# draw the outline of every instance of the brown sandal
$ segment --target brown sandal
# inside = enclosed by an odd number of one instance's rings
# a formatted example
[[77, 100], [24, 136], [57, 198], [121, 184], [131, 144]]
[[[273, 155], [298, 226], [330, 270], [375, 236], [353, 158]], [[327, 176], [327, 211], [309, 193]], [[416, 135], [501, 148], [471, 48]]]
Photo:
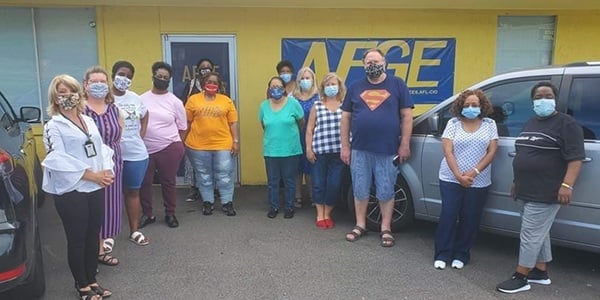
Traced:
[[[391, 247], [395, 245], [395, 240], [393, 236], [392, 237], [392, 232], [389, 230], [384, 230], [380, 232], [381, 242], [381, 246], [384, 247]], [[384, 237], [384, 235], [389, 235], [388, 237]]]
[[367, 233], [366, 229], [359, 226], [354, 226], [352, 230], [346, 234], [346, 240], [350, 242], [352, 242], [356, 241], [361, 238], [361, 237]]
[[117, 258], [106, 253], [98, 255], [98, 262], [105, 265], [110, 266], [115, 266], [119, 264], [119, 260]]

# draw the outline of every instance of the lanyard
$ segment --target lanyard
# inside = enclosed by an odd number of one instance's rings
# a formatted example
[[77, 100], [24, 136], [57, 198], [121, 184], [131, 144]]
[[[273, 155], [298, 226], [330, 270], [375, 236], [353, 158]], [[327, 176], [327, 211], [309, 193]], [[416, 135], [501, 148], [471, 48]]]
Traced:
[[65, 116], [65, 115], [61, 113], [62, 116], [69, 121], [82, 132], [87, 136], [89, 142], [90, 140], [91, 142], [91, 135], [90, 135], [84, 122], [79, 114], [77, 114], [77, 116], [81, 123], [83, 127], [81, 127], [74, 122], [69, 118]]

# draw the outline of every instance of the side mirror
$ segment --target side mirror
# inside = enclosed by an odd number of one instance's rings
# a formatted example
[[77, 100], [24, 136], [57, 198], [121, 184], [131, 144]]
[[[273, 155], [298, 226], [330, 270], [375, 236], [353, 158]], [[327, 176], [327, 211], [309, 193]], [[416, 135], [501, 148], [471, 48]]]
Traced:
[[29, 123], [37, 123], [41, 122], [41, 111], [38, 107], [28, 106], [24, 106], [20, 108], [20, 121], [26, 122]]
[[440, 134], [439, 129], [439, 113], [435, 113], [427, 119], [428, 125], [430, 129], [430, 132], [434, 134]]

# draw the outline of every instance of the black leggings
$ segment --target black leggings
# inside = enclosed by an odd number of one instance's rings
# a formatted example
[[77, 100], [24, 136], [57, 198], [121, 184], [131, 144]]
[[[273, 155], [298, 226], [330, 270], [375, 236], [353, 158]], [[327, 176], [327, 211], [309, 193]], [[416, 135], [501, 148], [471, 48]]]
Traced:
[[79, 286], [83, 287], [96, 282], [96, 272], [98, 264], [97, 258], [99, 251], [99, 234], [104, 214], [104, 207], [105, 189], [103, 188], [98, 190], [88, 193], [74, 191], [63, 194], [54, 196], [54, 201], [56, 209], [62, 221], [67, 240], [68, 262], [71, 271], [75, 281]]

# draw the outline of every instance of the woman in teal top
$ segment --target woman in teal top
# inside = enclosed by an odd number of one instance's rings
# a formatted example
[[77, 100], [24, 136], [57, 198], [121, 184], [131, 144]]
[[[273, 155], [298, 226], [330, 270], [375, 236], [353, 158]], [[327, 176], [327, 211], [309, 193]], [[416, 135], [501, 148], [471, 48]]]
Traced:
[[259, 111], [259, 119], [264, 130], [263, 139], [263, 153], [265, 161], [268, 185], [268, 196], [270, 207], [268, 218], [275, 218], [279, 211], [279, 182], [283, 180], [285, 191], [285, 211], [284, 218], [292, 218], [294, 214], [293, 204], [295, 193], [295, 180], [299, 158], [302, 153], [302, 148], [300, 142], [300, 130], [304, 122], [304, 113], [300, 104], [296, 101], [288, 101], [284, 86], [284, 81], [279, 77], [272, 77], [269, 81], [267, 92], [267, 99], [261, 103]]

